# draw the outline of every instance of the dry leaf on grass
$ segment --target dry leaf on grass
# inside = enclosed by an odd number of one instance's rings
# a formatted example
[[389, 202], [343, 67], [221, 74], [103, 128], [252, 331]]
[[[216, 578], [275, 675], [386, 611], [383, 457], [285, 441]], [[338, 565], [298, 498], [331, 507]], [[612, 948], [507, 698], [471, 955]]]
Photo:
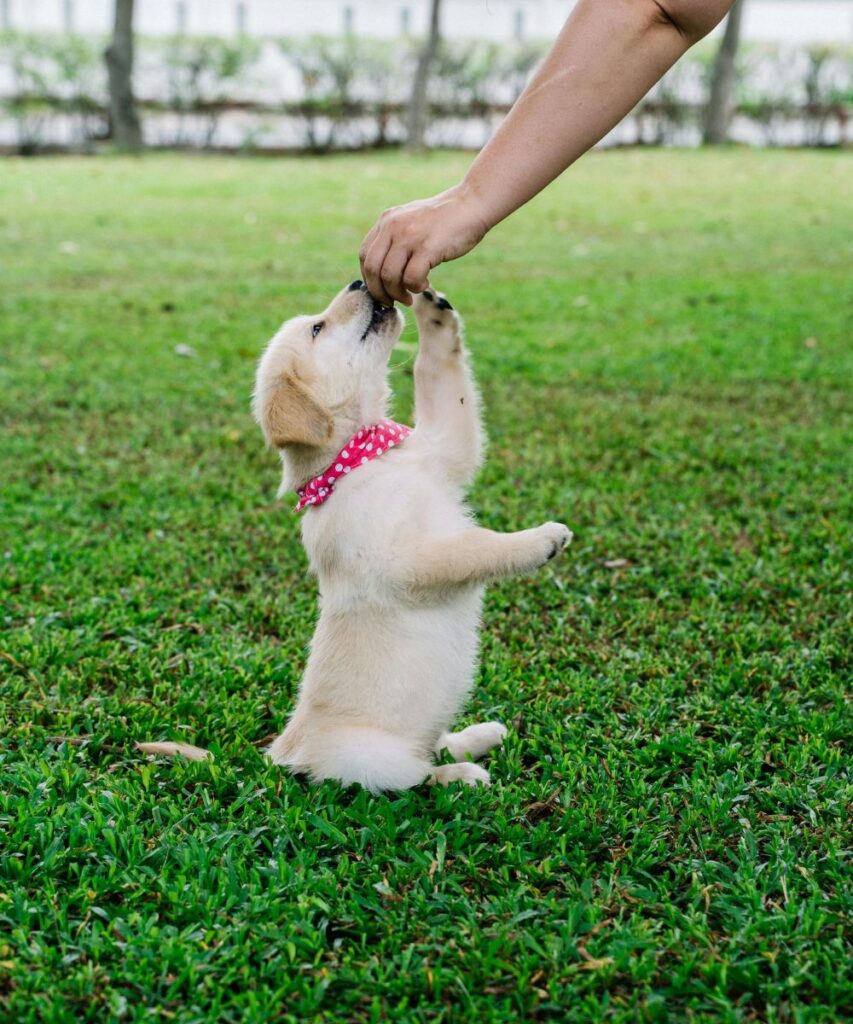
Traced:
[[93, 738], [93, 734], [86, 734], [77, 736], [59, 735], [46, 737], [46, 742], [54, 744], [60, 744], [64, 743], [73, 746], [81, 746], [85, 743]]
[[589, 971], [599, 970], [611, 965], [615, 961], [610, 957], [605, 957], [603, 958], [591, 958], [580, 965], [581, 969]]
[[579, 946], [577, 951], [584, 963], [580, 964], [580, 969], [585, 970], [599, 970], [611, 965], [614, 963], [614, 958], [608, 957], [597, 958], [592, 956], [583, 946]]
[[253, 746], [261, 748], [269, 746], [277, 737], [280, 734], [276, 732], [271, 732], [256, 740], [252, 741]]
[[166, 741], [160, 742], [135, 742], [135, 748], [144, 753], [156, 755], [176, 756], [180, 755], [194, 761], [212, 760], [213, 756], [209, 750], [185, 743]]

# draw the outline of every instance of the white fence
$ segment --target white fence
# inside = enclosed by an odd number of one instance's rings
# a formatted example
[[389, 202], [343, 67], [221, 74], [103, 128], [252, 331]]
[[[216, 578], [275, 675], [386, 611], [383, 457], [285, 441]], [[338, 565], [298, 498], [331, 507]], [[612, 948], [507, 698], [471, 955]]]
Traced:
[[[136, 0], [136, 29], [146, 35], [188, 34], [230, 36], [246, 34], [259, 38], [352, 32], [357, 35], [385, 38], [425, 33], [429, 5], [427, 0]], [[448, 38], [511, 41], [554, 38], [572, 5], [571, 0], [443, 0], [443, 27]], [[814, 43], [840, 44], [853, 42], [853, 0], [747, 0], [742, 35], [748, 41], [807, 45]], [[28, 31], [69, 31], [104, 35], [111, 26], [113, 0], [0, 0], [0, 27]]]

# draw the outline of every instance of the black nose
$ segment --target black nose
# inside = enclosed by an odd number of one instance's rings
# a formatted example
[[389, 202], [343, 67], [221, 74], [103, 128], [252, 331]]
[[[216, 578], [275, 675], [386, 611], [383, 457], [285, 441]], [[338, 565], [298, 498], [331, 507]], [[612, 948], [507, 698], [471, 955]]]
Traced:
[[347, 291], [354, 291], [364, 287], [363, 283], [359, 278], [351, 283], [348, 287]]

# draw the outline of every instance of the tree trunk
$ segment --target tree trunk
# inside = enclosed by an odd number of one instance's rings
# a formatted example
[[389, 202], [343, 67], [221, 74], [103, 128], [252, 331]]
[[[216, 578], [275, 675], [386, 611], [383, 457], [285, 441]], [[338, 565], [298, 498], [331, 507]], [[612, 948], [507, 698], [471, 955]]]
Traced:
[[708, 145], [723, 145], [728, 139], [728, 131], [733, 109], [733, 98], [736, 81], [736, 59], [739, 42], [743, 8], [745, 0], [735, 0], [726, 20], [723, 37], [713, 64], [709, 97], [705, 112], [703, 130], [703, 142]]
[[142, 147], [142, 136], [132, 84], [133, 64], [133, 18], [134, 0], [115, 0], [115, 16], [113, 37], [105, 53], [108, 75], [111, 140], [118, 148], [128, 151], [139, 151]]
[[407, 149], [423, 150], [428, 117], [428, 88], [431, 68], [437, 52], [440, 41], [440, 14], [441, 0], [431, 0], [431, 12], [429, 34], [419, 54], [408, 113]]

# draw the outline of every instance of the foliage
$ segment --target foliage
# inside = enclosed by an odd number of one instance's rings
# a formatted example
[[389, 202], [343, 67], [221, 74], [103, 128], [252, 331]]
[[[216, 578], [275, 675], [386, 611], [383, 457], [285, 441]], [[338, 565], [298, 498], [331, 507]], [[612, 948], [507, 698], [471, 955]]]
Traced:
[[[22, 1024], [167, 1020], [175, 1024], [346, 1021], [752, 1022], [830, 1024], [851, 1007], [849, 921], [850, 675], [849, 322], [842, 298], [848, 285], [849, 158], [833, 153], [635, 151], [592, 154], [469, 255], [432, 275], [466, 316], [492, 447], [470, 499], [485, 526], [506, 530], [564, 517], [577, 535], [566, 557], [534, 577], [491, 587], [486, 604], [479, 685], [461, 722], [496, 716], [512, 726], [505, 749], [489, 760], [491, 790], [420, 791], [381, 799], [293, 779], [264, 764], [254, 744], [281, 726], [292, 703], [317, 607], [289, 503], [275, 504], [276, 467], [247, 411], [256, 356], [284, 316], [320, 307], [355, 274], [355, 251], [376, 210], [457, 181], [469, 161], [461, 155], [340, 157], [332, 160], [118, 159], [6, 162], [0, 181], [0, 417], [2, 421], [0, 733], [0, 1018]], [[132, 750], [132, 740], [181, 739], [214, 749], [214, 764], [150, 761]], [[394, 358], [395, 415], [409, 417], [414, 333], [409, 327]]]
[[72, 144], [85, 145], [92, 137], [103, 132], [102, 110], [105, 96], [105, 76], [102, 65], [100, 42], [96, 39], [74, 35], [30, 33], [7, 31], [0, 33], [0, 65], [10, 69], [12, 84], [11, 93], [2, 100], [2, 106], [16, 121], [20, 150], [33, 153], [40, 147], [47, 123], [58, 112], [70, 116], [72, 128]]
[[805, 144], [824, 145], [829, 141], [828, 131], [835, 125], [842, 137], [853, 105], [853, 51], [848, 47], [808, 47], [804, 49], [752, 45], [742, 55], [745, 65], [738, 92], [738, 110], [763, 129], [767, 145], [785, 142], [791, 120], [802, 119], [806, 126]]
[[443, 40], [433, 78], [433, 99], [438, 106], [452, 110], [457, 116], [488, 112], [495, 106], [509, 107], [521, 92], [532, 70], [547, 50], [547, 44], [540, 42], [502, 44], [480, 41], [453, 41]]
[[[138, 41], [136, 85], [151, 136], [160, 145], [216, 146], [222, 118], [227, 111], [243, 110], [247, 145], [263, 144], [267, 122], [273, 123], [298, 145], [313, 152], [379, 146], [402, 141], [418, 42], [410, 38], [393, 42], [353, 36], [294, 38], [265, 43], [257, 39], [177, 36], [165, 39], [141, 37]], [[795, 141], [822, 146], [843, 142], [853, 102], [853, 61], [848, 47], [796, 48], [754, 45], [740, 47], [737, 110], [769, 145]], [[63, 116], [71, 114], [73, 132], [62, 144], [83, 148], [104, 132], [106, 84], [101, 56], [103, 41], [65, 34], [53, 36], [7, 33], [0, 35], [0, 65], [10, 68], [11, 90], [1, 104], [16, 121], [21, 149], [32, 152], [57, 139]], [[433, 134], [444, 144], [470, 145], [488, 134], [495, 121], [514, 102], [548, 44], [537, 41], [507, 44], [445, 40], [441, 46], [430, 86], [431, 115], [441, 130]], [[691, 49], [638, 106], [631, 117], [637, 141], [657, 144], [690, 143], [699, 137], [698, 123], [705, 101], [713, 44], [705, 43]]]
[[804, 83], [807, 105], [815, 114], [810, 145], [822, 144], [825, 125], [833, 114], [846, 122], [849, 107], [853, 106], [853, 54], [848, 50], [846, 62], [839, 62], [837, 49], [826, 46], [812, 46], [807, 49], [808, 67]]
[[471, 108], [481, 112], [488, 107], [490, 98], [494, 96], [495, 75], [499, 75], [497, 58], [502, 48], [497, 44], [486, 42], [447, 41], [443, 40], [439, 50], [431, 84], [431, 99], [455, 111]]
[[[299, 102], [286, 104], [290, 110], [302, 119], [304, 127], [304, 147], [312, 152], [325, 152], [337, 145], [346, 120], [366, 116], [375, 118], [376, 130], [374, 145], [384, 142], [387, 125], [387, 107], [389, 103], [403, 101], [399, 85], [403, 80], [397, 73], [394, 55], [389, 47], [377, 45], [377, 41], [348, 35], [336, 37], [315, 36], [304, 39], [281, 39], [278, 44], [280, 51], [299, 74], [303, 94]], [[410, 53], [411, 45], [401, 45], [400, 53]]]
[[163, 39], [146, 39], [142, 49], [142, 58], [154, 66], [153, 73], [161, 75], [165, 83], [165, 108], [180, 115], [173, 145], [186, 145], [190, 140], [186, 133], [188, 115], [202, 118], [205, 124], [202, 143], [207, 149], [213, 144], [220, 117], [225, 109], [238, 100], [241, 89], [250, 84], [252, 71], [260, 55], [261, 46], [257, 41], [244, 36], [233, 39], [214, 37], [177, 35]]

